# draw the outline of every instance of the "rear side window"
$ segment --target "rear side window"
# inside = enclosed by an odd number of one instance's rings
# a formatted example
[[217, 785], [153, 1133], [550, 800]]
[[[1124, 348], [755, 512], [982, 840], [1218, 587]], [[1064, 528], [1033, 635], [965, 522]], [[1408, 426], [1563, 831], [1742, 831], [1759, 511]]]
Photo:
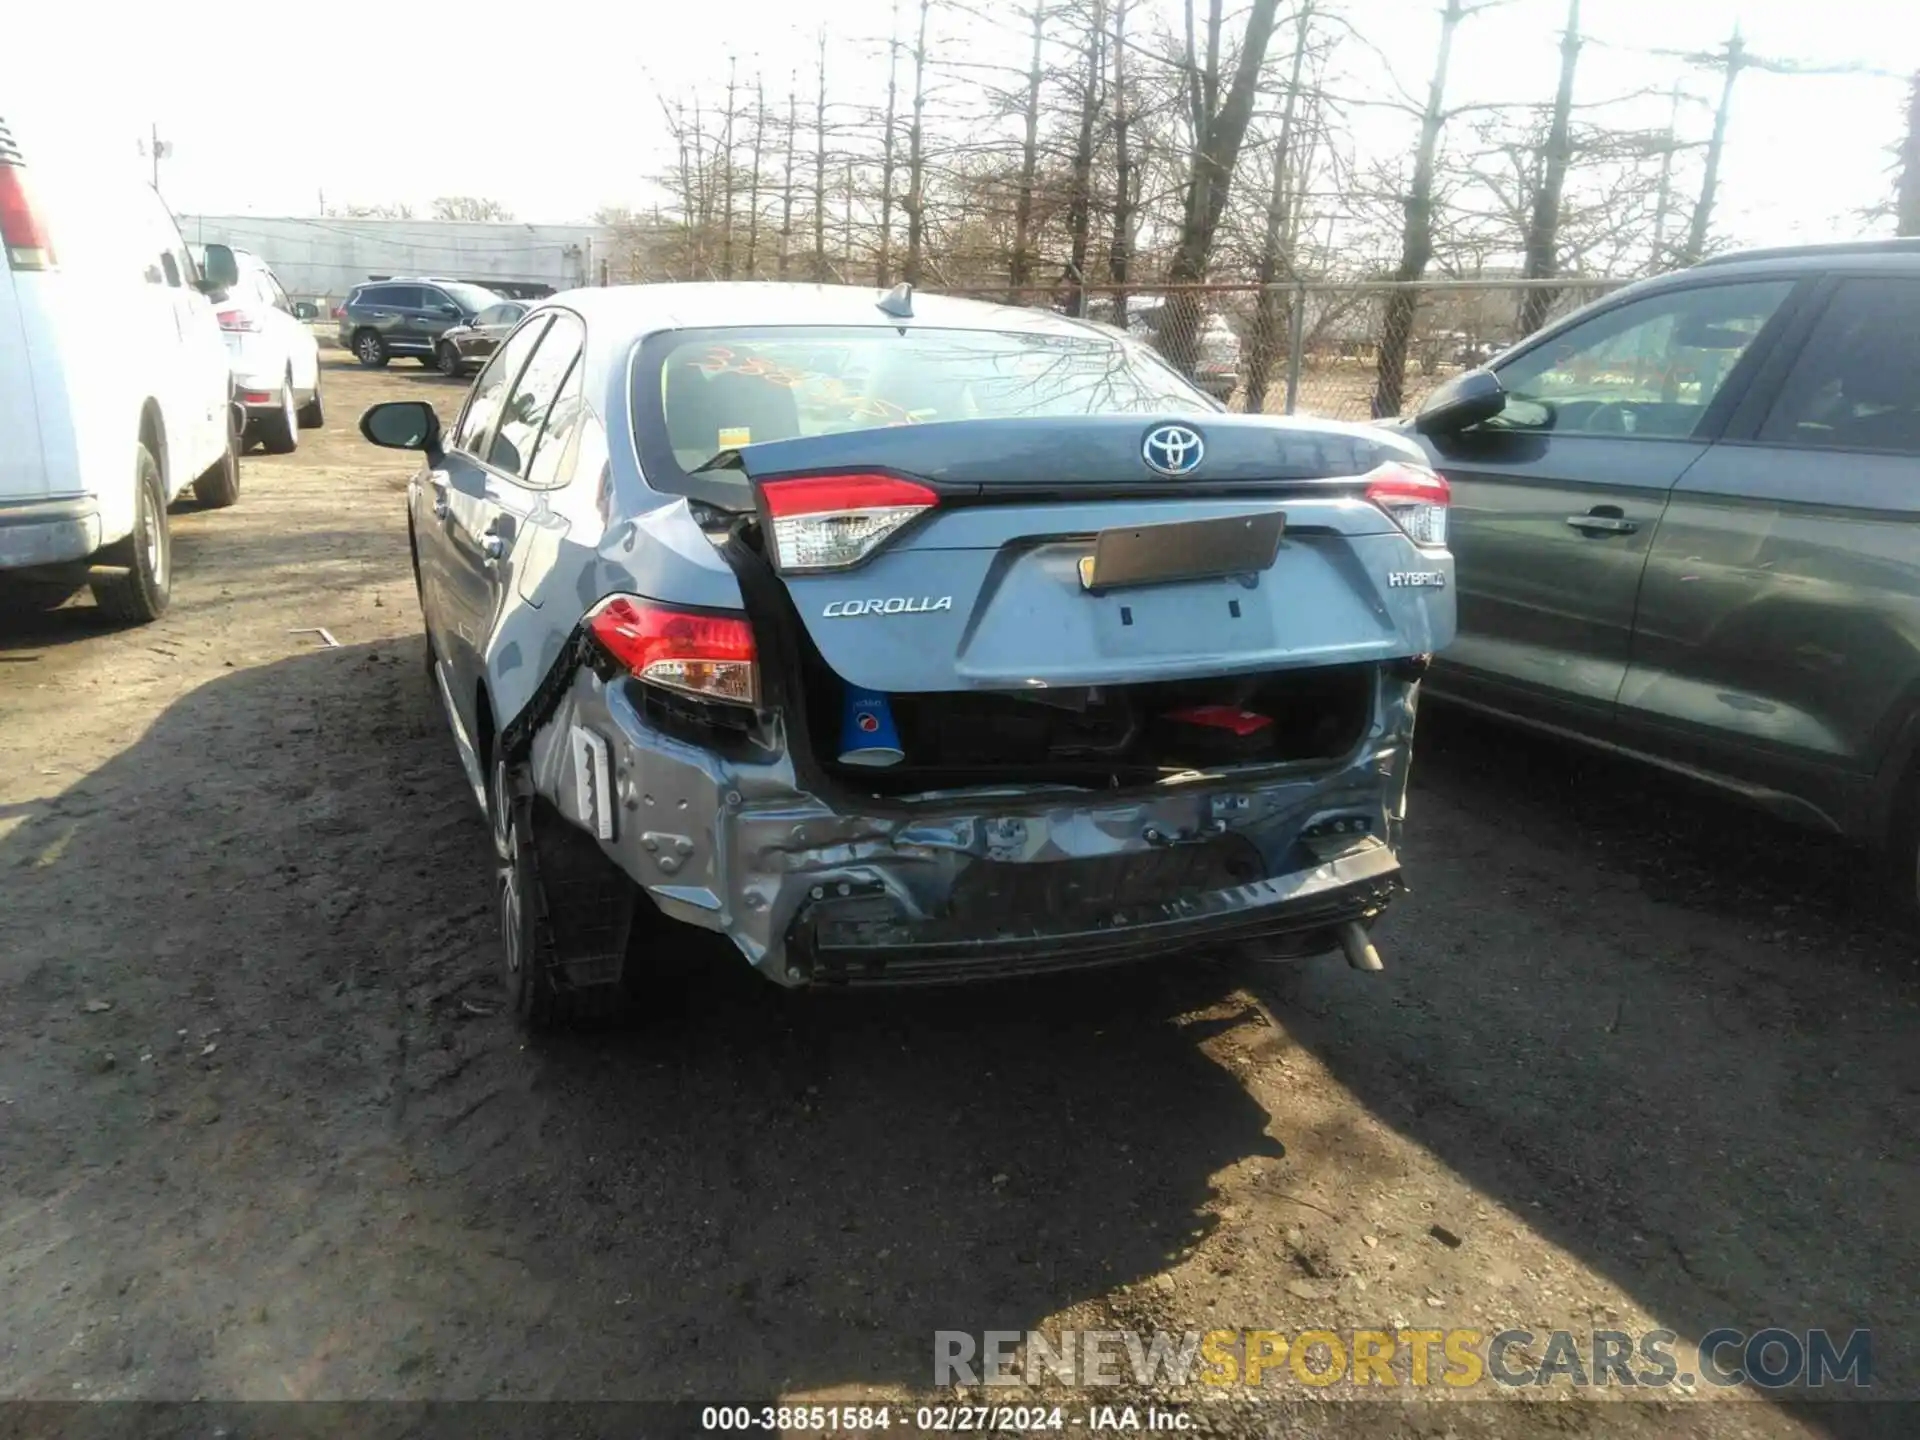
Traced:
[[544, 448], [542, 437], [557, 399], [580, 357], [584, 336], [582, 324], [571, 314], [557, 313], [513, 386], [488, 446], [488, 463], [506, 474], [526, 478], [537, 451]]
[[1920, 456], [1920, 279], [1872, 278], [1843, 280], [1807, 340], [1758, 434], [1762, 443], [1803, 448], [1891, 452]]

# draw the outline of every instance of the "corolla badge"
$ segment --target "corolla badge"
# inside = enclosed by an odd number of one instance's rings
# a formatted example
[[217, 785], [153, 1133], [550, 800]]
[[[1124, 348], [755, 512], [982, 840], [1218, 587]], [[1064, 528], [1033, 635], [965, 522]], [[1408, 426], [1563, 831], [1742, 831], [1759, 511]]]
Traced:
[[829, 602], [822, 610], [822, 618], [848, 618], [869, 615], [890, 615], [926, 613], [953, 610], [953, 597], [949, 595], [937, 597], [891, 597]]
[[1146, 434], [1142, 447], [1142, 458], [1149, 468], [1162, 475], [1171, 477], [1184, 475], [1194, 470], [1204, 457], [1204, 442], [1198, 431], [1182, 425], [1169, 424], [1156, 427]]

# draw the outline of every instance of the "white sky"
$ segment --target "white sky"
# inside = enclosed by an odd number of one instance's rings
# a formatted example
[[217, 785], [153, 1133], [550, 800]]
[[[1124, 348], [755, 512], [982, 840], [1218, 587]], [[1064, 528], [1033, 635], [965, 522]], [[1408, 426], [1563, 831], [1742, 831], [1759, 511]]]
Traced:
[[[0, 56], [0, 112], [32, 148], [131, 156], [151, 121], [176, 148], [162, 167], [162, 189], [177, 212], [312, 215], [323, 190], [328, 203], [410, 200], [422, 215], [433, 195], [466, 193], [498, 198], [523, 220], [579, 221], [601, 205], [648, 202], [647, 176], [665, 168], [668, 142], [657, 93], [724, 82], [730, 53], [744, 79], [761, 70], [776, 93], [797, 68], [805, 95], [819, 27], [829, 27], [831, 101], [862, 104], [882, 88], [889, 0], [641, 0], [597, 6], [500, 5], [492, 0], [332, 0], [317, 6], [248, 6], [203, 25], [204, 9], [60, 0], [13, 6]], [[1748, 70], [1737, 89], [1716, 228], [1745, 243], [1859, 234], [1853, 212], [1889, 194], [1887, 147], [1902, 125], [1902, 83], [1866, 75], [1790, 79]], [[1739, 21], [1757, 54], [1821, 64], [1853, 63], [1908, 74], [1920, 67], [1920, 0], [1585, 0], [1580, 100], [1670, 86], [1680, 63], [1643, 51], [1712, 47]], [[1548, 98], [1554, 84], [1564, 0], [1514, 0], [1467, 22], [1457, 36], [1450, 102]], [[1423, 92], [1437, 26], [1438, 0], [1334, 0], [1412, 91]], [[1018, 36], [951, 19], [939, 44], [970, 59], [1021, 56]], [[1356, 137], [1369, 154], [1405, 153], [1413, 121], [1389, 110], [1358, 111]], [[1375, 60], [1354, 48], [1341, 61], [1351, 87], [1386, 94]], [[1615, 119], [1663, 126], [1665, 95]], [[1711, 116], [1704, 105], [1683, 110], [1682, 133], [1703, 140]], [[1691, 89], [1711, 96], [1718, 75], [1692, 71]], [[1003, 5], [1013, 26], [1016, 0], [973, 0], [977, 7]]]

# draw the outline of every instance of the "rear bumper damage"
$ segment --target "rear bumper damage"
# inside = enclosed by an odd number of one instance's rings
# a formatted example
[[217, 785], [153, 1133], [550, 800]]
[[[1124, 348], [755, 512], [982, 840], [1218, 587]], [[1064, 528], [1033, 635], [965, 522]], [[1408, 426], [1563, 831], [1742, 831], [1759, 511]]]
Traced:
[[735, 761], [658, 729], [635, 707], [626, 681], [605, 682], [583, 666], [531, 740], [534, 789], [583, 830], [671, 917], [725, 934], [760, 972], [782, 985], [925, 983], [1091, 966], [1246, 940], [1272, 958], [1337, 950], [1400, 889], [1398, 848], [1418, 684], [1381, 668], [1371, 723], [1351, 753], [1332, 763], [1207, 776], [1122, 795], [1013, 786], [900, 803], [823, 798], [798, 777], [789, 754]]

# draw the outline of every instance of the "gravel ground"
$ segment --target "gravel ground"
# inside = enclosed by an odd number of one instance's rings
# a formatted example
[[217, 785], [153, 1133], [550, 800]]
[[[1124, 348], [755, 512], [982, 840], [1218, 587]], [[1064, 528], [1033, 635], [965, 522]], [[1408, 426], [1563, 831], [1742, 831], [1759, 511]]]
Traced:
[[[1183, 962], [1084, 981], [872, 998], [778, 994], [721, 951], [671, 1015], [642, 1030], [524, 1046], [498, 1008], [485, 835], [425, 681], [400, 498], [406, 461], [363, 445], [352, 424], [371, 398], [426, 395], [450, 412], [462, 390], [404, 362], [367, 374], [328, 360], [329, 425], [289, 457], [248, 456], [237, 509], [175, 515], [176, 605], [155, 627], [108, 633], [84, 600], [50, 616], [0, 621], [0, 1399], [684, 1399], [710, 1403], [926, 1396], [939, 1328], [1660, 1328], [1872, 1326], [1875, 1392], [1914, 1397], [1920, 1080], [1913, 946], [1875, 923], [1875, 881], [1858, 855], [1615, 764], [1436, 711], [1425, 717], [1410, 817], [1412, 893], [1380, 925], [1384, 976], [1325, 961], [1269, 968]], [[1277, 1383], [1262, 1410], [1207, 1396], [1192, 1407], [1226, 1431], [1369, 1436], [1920, 1434], [1898, 1406], [1795, 1406], [1702, 1387], [1636, 1403], [1359, 1404]]]

